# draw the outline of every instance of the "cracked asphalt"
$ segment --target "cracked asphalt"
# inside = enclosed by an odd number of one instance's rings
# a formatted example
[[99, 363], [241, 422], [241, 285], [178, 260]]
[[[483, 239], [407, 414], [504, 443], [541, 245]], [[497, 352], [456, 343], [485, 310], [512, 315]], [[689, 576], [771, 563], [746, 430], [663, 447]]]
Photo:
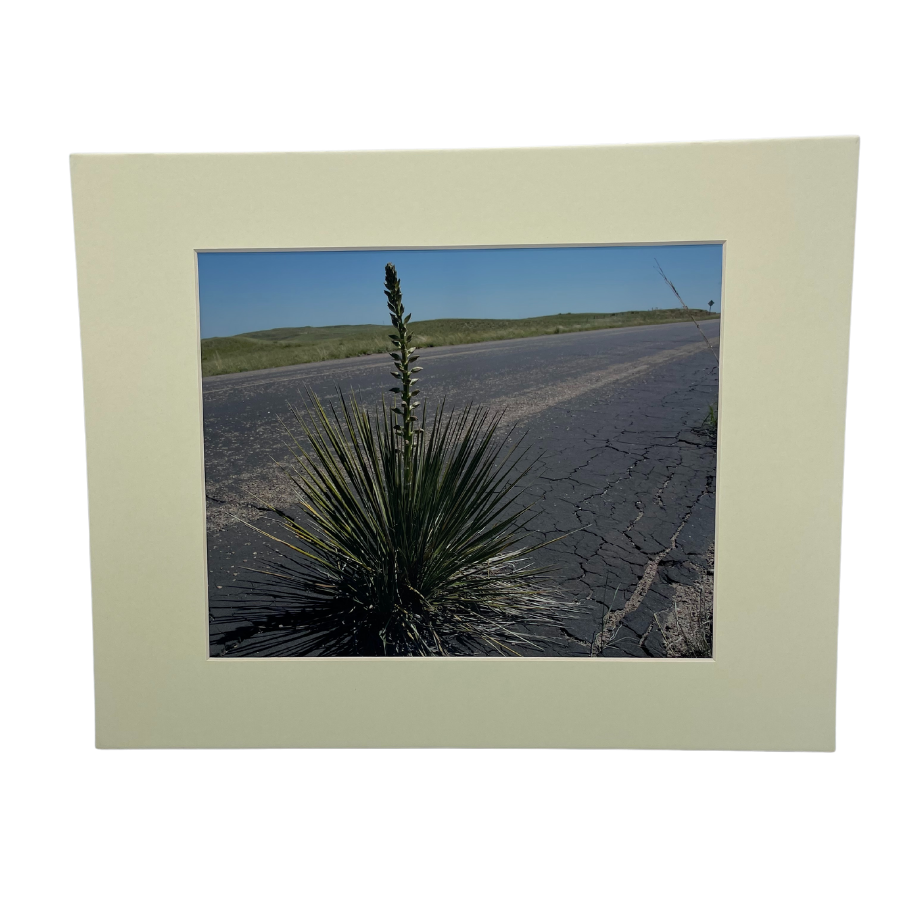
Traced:
[[[547, 336], [420, 351], [422, 396], [460, 406], [470, 401], [506, 411], [506, 420], [526, 428], [532, 455], [542, 457], [524, 483], [523, 501], [534, 504], [533, 539], [568, 536], [534, 554], [535, 563], [555, 565], [553, 580], [575, 603], [572, 620], [551, 651], [552, 655], [658, 657], [667, 655], [660, 624], [671, 612], [675, 591], [710, 579], [714, 534], [716, 439], [701, 426], [718, 393], [718, 367], [693, 322]], [[300, 405], [307, 387], [327, 402], [341, 390], [355, 389], [364, 405], [373, 405], [393, 383], [386, 354], [203, 379], [211, 656], [231, 652], [253, 655], [256, 634], [285, 616], [274, 604], [242, 594], [234, 585], [267, 551], [267, 540], [232, 518], [265, 519], [264, 503], [291, 508], [293, 496], [275, 461], [290, 458], [279, 417], [289, 421], [291, 404]], [[707, 321], [701, 327], [715, 347], [718, 341], [719, 321]]]

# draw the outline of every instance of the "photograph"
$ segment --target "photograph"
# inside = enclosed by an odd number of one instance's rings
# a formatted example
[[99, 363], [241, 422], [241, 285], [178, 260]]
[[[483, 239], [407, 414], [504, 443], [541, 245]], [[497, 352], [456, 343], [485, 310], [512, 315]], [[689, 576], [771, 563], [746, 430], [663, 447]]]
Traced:
[[88, 437], [98, 747], [579, 747], [830, 751], [834, 745], [840, 486], [857, 142], [856, 138], [623, 147], [521, 148], [431, 152], [74, 156], [72, 161]]
[[639, 659], [712, 658], [714, 642], [715, 509], [723, 243], [654, 245], [198, 252], [210, 657], [627, 657]]

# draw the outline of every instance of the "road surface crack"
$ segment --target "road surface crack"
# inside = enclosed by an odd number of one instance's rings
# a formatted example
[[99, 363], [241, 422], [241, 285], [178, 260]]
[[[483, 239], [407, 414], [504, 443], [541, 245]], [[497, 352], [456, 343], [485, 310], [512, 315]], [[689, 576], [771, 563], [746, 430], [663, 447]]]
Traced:
[[[661, 561], [674, 549], [677, 539], [696, 506], [710, 490], [708, 484], [690, 506], [674, 531], [667, 546], [650, 558], [634, 591], [620, 610], [610, 611], [604, 619], [604, 626], [595, 639], [591, 652], [591, 656], [600, 655], [602, 648], [609, 645], [623, 620], [628, 615], [638, 609], [656, 578]], [[641, 648], [646, 653], [643, 643], [646, 633], [641, 640]]]

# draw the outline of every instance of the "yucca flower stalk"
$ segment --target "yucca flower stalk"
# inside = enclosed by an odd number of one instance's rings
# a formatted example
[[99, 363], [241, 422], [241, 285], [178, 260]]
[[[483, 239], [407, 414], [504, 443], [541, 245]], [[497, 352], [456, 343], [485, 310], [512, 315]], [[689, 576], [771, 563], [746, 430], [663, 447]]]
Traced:
[[412, 355], [417, 349], [411, 345], [411, 335], [407, 327], [412, 314], [405, 314], [399, 277], [393, 264], [388, 263], [385, 269], [385, 291], [392, 324], [397, 330], [397, 334], [391, 334], [390, 338], [396, 349], [389, 354], [394, 360], [395, 370], [391, 374], [401, 382], [400, 386], [390, 388], [391, 392], [400, 394], [400, 405], [392, 408], [392, 412], [401, 418], [403, 424], [395, 424], [394, 428], [402, 435], [404, 447], [404, 462], [408, 474], [414, 439], [424, 431], [413, 424], [419, 419], [414, 413], [414, 409], [420, 406], [420, 402], [412, 399], [421, 392], [412, 386], [419, 380], [411, 376], [423, 369], [412, 365], [419, 357]]
[[[287, 531], [281, 538], [255, 528], [278, 545], [277, 557], [250, 582], [251, 592], [275, 599], [283, 613], [280, 627], [256, 639], [246, 652], [256, 655], [389, 655], [516, 654], [552, 643], [567, 615], [568, 605], [547, 588], [543, 575], [549, 570], [532, 565], [528, 556], [541, 545], [522, 546], [528, 517], [517, 488], [530, 471], [522, 438], [500, 431], [502, 415], [474, 407], [449, 412], [441, 402], [429, 420], [425, 404], [415, 400], [418, 368], [396, 269], [386, 266], [385, 290], [394, 328], [393, 374], [400, 382], [394, 407], [383, 401], [374, 414], [362, 408], [354, 395], [340, 394], [339, 402], [327, 408], [310, 392], [302, 409], [292, 409], [298, 428], [288, 430], [295, 461], [283, 470], [295, 487], [302, 517], [271, 507]], [[239, 645], [231, 655], [243, 655]]]

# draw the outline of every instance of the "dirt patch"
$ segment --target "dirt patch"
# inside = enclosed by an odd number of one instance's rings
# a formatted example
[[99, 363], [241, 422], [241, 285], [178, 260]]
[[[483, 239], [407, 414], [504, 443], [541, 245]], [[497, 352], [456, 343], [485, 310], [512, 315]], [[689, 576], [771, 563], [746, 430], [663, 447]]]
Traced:
[[269, 513], [272, 507], [283, 509], [297, 504], [297, 495], [292, 483], [285, 477], [280, 484], [267, 472], [249, 472], [233, 478], [224, 486], [220, 485], [216, 494], [206, 493], [206, 525], [208, 533], [215, 533], [238, 522], [252, 522]]

